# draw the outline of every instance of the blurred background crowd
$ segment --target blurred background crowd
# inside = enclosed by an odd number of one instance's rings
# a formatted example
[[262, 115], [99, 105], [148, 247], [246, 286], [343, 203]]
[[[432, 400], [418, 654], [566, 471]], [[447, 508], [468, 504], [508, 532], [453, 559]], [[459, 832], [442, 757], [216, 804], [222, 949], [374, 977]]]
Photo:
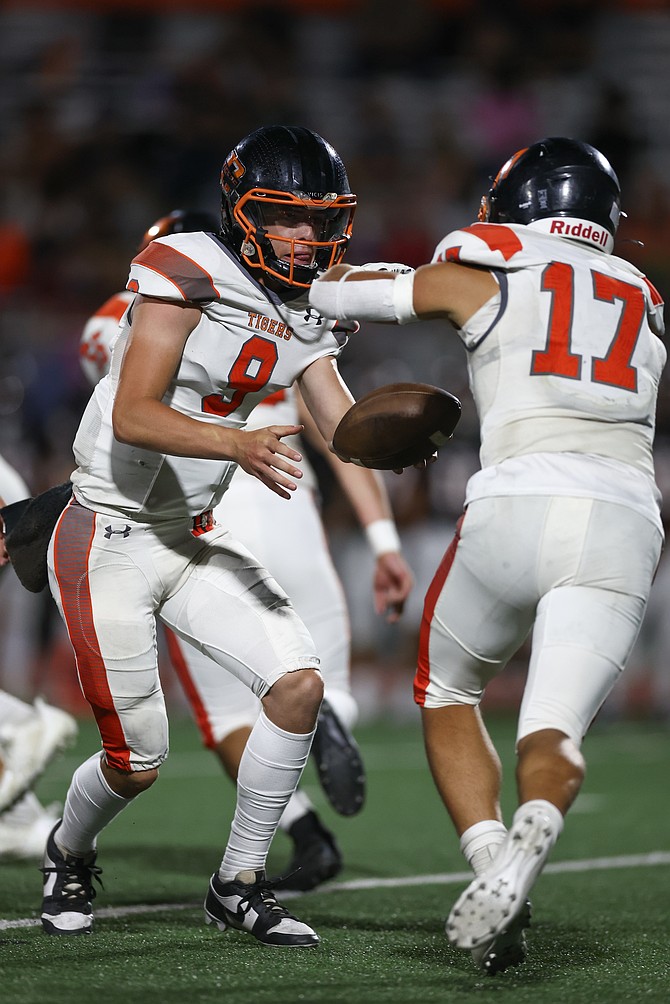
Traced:
[[[437, 241], [450, 230], [474, 221], [482, 194], [503, 162], [515, 150], [548, 135], [572, 136], [593, 143], [609, 157], [621, 180], [625, 212], [616, 250], [646, 272], [664, 296], [670, 300], [670, 8], [666, 0], [422, 0], [390, 5], [388, 0], [290, 0], [270, 4], [248, 0], [173, 0], [19, 1], [0, 4], [0, 452], [19, 470], [35, 493], [69, 478], [72, 466], [71, 442], [90, 390], [78, 365], [79, 338], [86, 319], [108, 296], [122, 288], [140, 237], [153, 220], [176, 208], [219, 211], [219, 166], [236, 141], [260, 124], [303, 124], [323, 134], [342, 155], [359, 202], [349, 262], [398, 261], [417, 266], [429, 260]], [[412, 715], [411, 680], [423, 595], [460, 514], [466, 479], [478, 466], [478, 440], [460, 343], [445, 325], [421, 324], [393, 332], [368, 324], [346, 347], [340, 368], [355, 395], [396, 379], [438, 383], [462, 399], [465, 411], [453, 441], [427, 471], [387, 477], [402, 538], [418, 583], [401, 627], [386, 627], [373, 614], [370, 587], [372, 564], [352, 514], [326, 469], [319, 465], [326, 525], [351, 606], [355, 683], [363, 714]], [[0, 686], [29, 699], [36, 691], [69, 708], [80, 707], [69, 646], [49, 595], [27, 594], [8, 573], [0, 581]], [[631, 668], [602, 714], [670, 718], [670, 569], [663, 562]], [[670, 394], [666, 378], [658, 415], [658, 477], [670, 515]], [[487, 700], [503, 705], [516, 702], [525, 668], [523, 651]], [[165, 669], [169, 700], [181, 701]]]

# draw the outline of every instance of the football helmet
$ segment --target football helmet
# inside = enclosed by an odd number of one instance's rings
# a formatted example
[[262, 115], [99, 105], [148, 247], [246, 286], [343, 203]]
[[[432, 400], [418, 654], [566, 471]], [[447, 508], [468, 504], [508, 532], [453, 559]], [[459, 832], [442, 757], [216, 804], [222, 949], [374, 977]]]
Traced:
[[[318, 134], [304, 127], [275, 126], [263, 126], [245, 137], [228, 155], [221, 170], [222, 226], [224, 236], [247, 267], [260, 270], [274, 280], [288, 287], [308, 288], [319, 274], [342, 259], [351, 237], [356, 198], [351, 192], [345, 167], [337, 152]], [[272, 240], [284, 242], [286, 253], [277, 253]]]
[[483, 222], [524, 224], [543, 231], [589, 244], [611, 253], [621, 214], [619, 181], [608, 160], [595, 148], [587, 143], [568, 138], [549, 137], [517, 152], [501, 168], [488, 193], [482, 197], [478, 220]]
[[201, 231], [213, 233], [218, 233], [220, 229], [219, 221], [215, 214], [204, 211], [175, 210], [167, 215], [160, 218], [147, 229], [138, 247], [138, 253], [145, 249], [156, 238], [166, 236], [171, 234], [197, 232]]

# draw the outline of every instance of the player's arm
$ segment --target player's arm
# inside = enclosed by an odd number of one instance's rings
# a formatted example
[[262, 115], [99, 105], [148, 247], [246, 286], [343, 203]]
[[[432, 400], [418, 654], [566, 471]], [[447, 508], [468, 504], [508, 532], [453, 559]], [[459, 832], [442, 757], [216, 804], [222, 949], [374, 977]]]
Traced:
[[[376, 560], [373, 583], [375, 611], [380, 614], [385, 613], [388, 622], [395, 622], [402, 613], [405, 602], [413, 585], [413, 576], [401, 553], [400, 541], [394, 523], [390, 504], [384, 483], [378, 472], [342, 462], [329, 448], [332, 432], [343, 414], [353, 404], [353, 398], [340, 376], [334, 359], [327, 357], [313, 363], [300, 378], [303, 395], [299, 392], [297, 397], [300, 417], [309, 440], [327, 459], [352, 506], [365, 533]], [[324, 425], [330, 432], [327, 440], [322, 430]]]
[[336, 265], [313, 283], [310, 292], [310, 304], [324, 316], [343, 320], [354, 319], [398, 323], [444, 317], [460, 328], [489, 300], [499, 293], [499, 286], [493, 274], [487, 269], [450, 262], [423, 265], [414, 272], [403, 274], [367, 271], [346, 265]]
[[293, 464], [301, 459], [300, 454], [282, 442], [281, 438], [301, 431], [297, 426], [278, 426], [246, 432], [210, 422], [201, 422], [173, 409], [163, 400], [177, 370], [187, 340], [202, 318], [200, 308], [192, 304], [139, 296], [134, 303], [132, 327], [122, 363], [112, 416], [114, 435], [120, 442], [165, 454], [206, 459], [232, 459], [285, 499], [291, 496], [283, 489], [295, 490], [295, 480], [303, 475]]

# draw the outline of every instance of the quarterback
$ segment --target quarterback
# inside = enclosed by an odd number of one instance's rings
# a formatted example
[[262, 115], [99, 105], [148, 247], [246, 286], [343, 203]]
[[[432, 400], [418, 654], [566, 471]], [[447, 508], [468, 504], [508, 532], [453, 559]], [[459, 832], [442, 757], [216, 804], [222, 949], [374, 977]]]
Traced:
[[[350, 631], [344, 591], [331, 557], [319, 511], [317, 477], [306, 457], [302, 457], [302, 476], [289, 505], [239, 468], [212, 516], [242, 542], [278, 580], [312, 636], [320, 662], [325, 691], [311, 752], [324, 791], [335, 811], [347, 817], [359, 812], [365, 801], [365, 772], [358, 747], [351, 733], [358, 713], [350, 682]], [[399, 539], [384, 486], [377, 472], [342, 463], [326, 446], [294, 385], [269, 396], [253, 409], [245, 429], [278, 425], [303, 425], [311, 446], [326, 457], [359, 519], [375, 559], [373, 586], [376, 611], [392, 622], [400, 616], [402, 601], [413, 579], [401, 555]], [[183, 688], [206, 747], [212, 749], [228, 775], [235, 781], [244, 746], [261, 707], [251, 690], [196, 646], [166, 629], [166, 640], [173, 666]], [[279, 886], [284, 889], [308, 890], [338, 874], [344, 862], [334, 834], [325, 826], [305, 791], [297, 788], [287, 805], [278, 824], [293, 842], [293, 855]], [[119, 323], [135, 295], [125, 290], [110, 297], [85, 325], [80, 342], [80, 358], [83, 370], [93, 386], [109, 372], [112, 350], [119, 332]], [[177, 209], [156, 221], [143, 235], [138, 252], [154, 240], [171, 234], [198, 231], [217, 234], [221, 224], [213, 214]], [[301, 436], [289, 440], [302, 453]], [[395, 601], [388, 590], [395, 583], [397, 589]], [[405, 268], [394, 263], [387, 268]]]
[[[482, 202], [479, 221], [443, 238], [431, 263], [406, 276], [372, 275], [339, 264], [313, 285], [309, 301], [323, 315], [405, 323], [435, 317], [449, 320], [466, 348], [471, 388], [480, 421], [481, 467], [467, 484], [463, 517], [426, 595], [415, 684], [431, 771], [475, 877], [451, 910], [445, 930], [455, 946], [471, 951], [478, 967], [492, 974], [524, 961], [530, 908], [527, 897], [563, 827], [564, 817], [579, 791], [585, 770], [580, 748], [587, 729], [624, 668], [641, 624], [664, 538], [652, 451], [659, 380], [666, 360], [661, 298], [644, 274], [613, 252], [620, 215], [620, 184], [607, 158], [587, 143], [556, 136], [519, 151], [504, 164]], [[517, 731], [518, 807], [508, 832], [500, 813], [500, 761], [478, 711], [482, 693], [530, 634], [531, 658]]]
[[[356, 202], [339, 155], [323, 138], [307, 129], [268, 125], [247, 136], [226, 158], [221, 174], [223, 236], [203, 232], [176, 234], [152, 241], [132, 262], [127, 287], [135, 296], [115, 342], [109, 374], [98, 383], [83, 416], [74, 443], [73, 497], [58, 521], [49, 548], [49, 582], [73, 643], [82, 688], [93, 709], [104, 746], [75, 771], [61, 820], [54, 828], [45, 851], [42, 925], [48, 934], [75, 935], [92, 931], [97, 834], [155, 780], [168, 752], [167, 717], [157, 669], [156, 618], [236, 677], [260, 700], [261, 708], [239, 763], [236, 809], [222, 860], [211, 878], [204, 906], [207, 922], [247, 931], [266, 946], [307, 947], [318, 944], [318, 935], [279, 904], [264, 873], [268, 849], [309, 754], [324, 688], [314, 643], [287, 596], [267, 570], [212, 516], [238, 466], [282, 499], [290, 499], [301, 477], [300, 454], [286, 439], [302, 430], [297, 424], [244, 429], [254, 406], [297, 383], [321, 434], [327, 442], [352, 399], [336, 368], [347, 335], [309, 306], [306, 293], [317, 274], [341, 260], [350, 239]], [[388, 582], [388, 604], [401, 603], [407, 582]]]

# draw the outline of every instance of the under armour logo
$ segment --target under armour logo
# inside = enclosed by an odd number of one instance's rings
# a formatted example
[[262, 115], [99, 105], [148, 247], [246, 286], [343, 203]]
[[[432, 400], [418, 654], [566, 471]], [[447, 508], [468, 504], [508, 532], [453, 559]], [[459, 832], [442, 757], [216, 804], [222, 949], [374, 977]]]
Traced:
[[316, 311], [311, 307], [307, 307], [304, 317], [305, 322], [309, 322], [310, 320], [315, 319], [317, 327], [323, 323], [323, 317]]
[[111, 525], [108, 525], [105, 529], [105, 533], [104, 535], [106, 539], [111, 539], [112, 534], [117, 534], [121, 535], [125, 538], [128, 537], [131, 531], [131, 528], [127, 523], [123, 529], [113, 529]]

